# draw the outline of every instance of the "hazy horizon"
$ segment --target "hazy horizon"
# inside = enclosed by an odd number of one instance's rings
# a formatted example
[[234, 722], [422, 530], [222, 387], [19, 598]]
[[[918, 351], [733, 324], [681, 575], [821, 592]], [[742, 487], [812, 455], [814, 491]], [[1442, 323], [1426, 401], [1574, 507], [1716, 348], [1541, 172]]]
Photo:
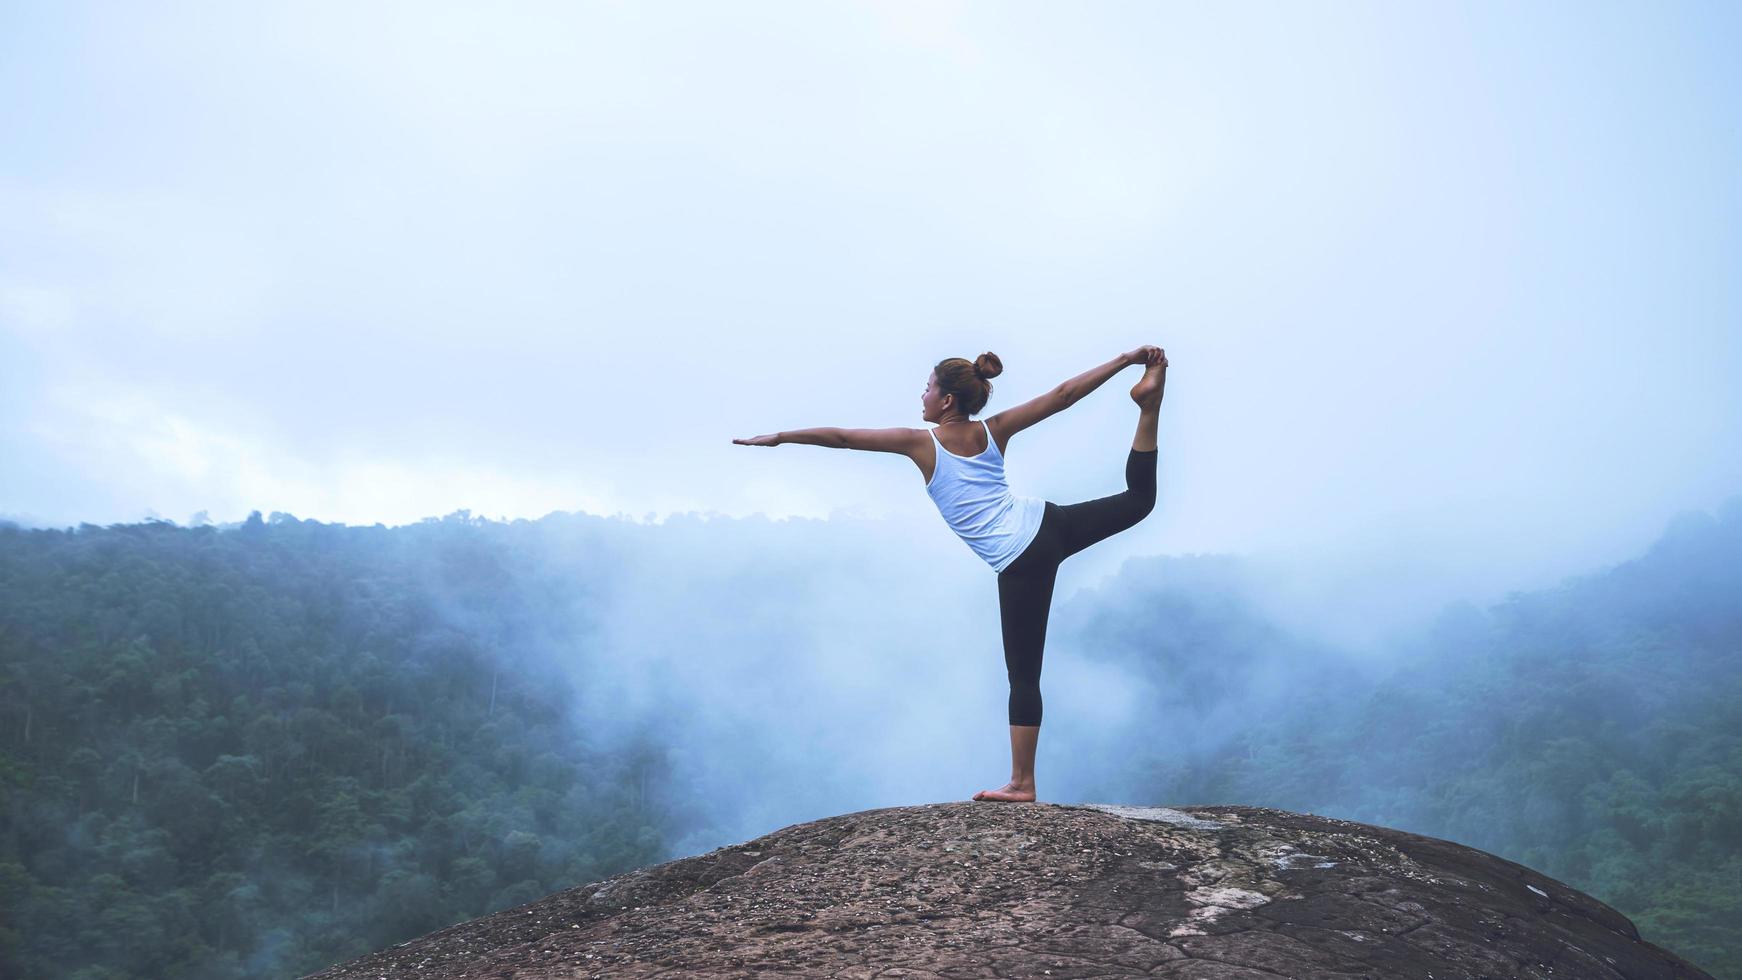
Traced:
[[[741, 6], [538, 5], [488, 12], [461, 5], [98, 8], [19, 4], [0, 12], [0, 213], [0, 514], [39, 527], [280, 512], [328, 522], [400, 525], [461, 510], [508, 520], [554, 513], [884, 518], [901, 537], [955, 546], [934, 571], [965, 582], [986, 571], [944, 526], [907, 459], [806, 446], [742, 447], [730, 440], [786, 428], [920, 426], [919, 392], [933, 363], [992, 349], [1005, 360], [985, 417], [1143, 343], [1161, 344], [1173, 362], [1161, 421], [1158, 507], [1143, 523], [1082, 555], [1060, 585], [1067, 592], [1143, 555], [1238, 554], [1312, 572], [1298, 603], [1372, 607], [1380, 618], [1462, 597], [1537, 586], [1635, 554], [1681, 511], [1713, 508], [1742, 488], [1742, 203], [1742, 135], [1730, 103], [1742, 76], [1725, 43], [1742, 23], [1737, 7], [1525, 9], [1499, 5], [1313, 8], [770, 3]], [[1131, 368], [1071, 410], [1012, 440], [1012, 491], [1068, 503], [1118, 491], [1134, 420]]]
[[[1063, 606], [1105, 588], [1127, 574], [1132, 562], [1146, 560], [1215, 561], [1212, 582], [1238, 591], [1265, 615], [1307, 641], [1334, 645], [1342, 656], [1378, 662], [1396, 658], [1416, 635], [1463, 602], [1485, 608], [1517, 594], [1555, 588], [1634, 560], [1684, 521], [1704, 522], [1730, 511], [1742, 511], [1742, 492], [1711, 508], [1682, 508], [1632, 551], [1578, 565], [1561, 556], [1545, 556], [1536, 578], [1487, 576], [1480, 568], [1444, 568], [1402, 551], [1373, 553], [1327, 567], [1324, 555], [1310, 551], [1096, 556], [1094, 548], [1074, 557], [1060, 569], [1054, 604]], [[674, 564], [726, 560], [755, 541], [753, 537], [692, 552], [684, 550], [695, 542], [694, 531], [722, 520], [753, 532], [761, 519], [769, 533], [759, 547], [766, 550], [782, 536], [781, 525], [815, 525], [821, 534], [847, 534], [847, 546], [862, 546], [857, 558], [869, 577], [877, 548], [889, 541], [903, 541], [916, 562], [949, 572], [929, 579], [938, 596], [953, 595], [964, 610], [986, 605], [995, 594], [972, 561], [960, 561], [954, 538], [927, 534], [917, 539], [903, 536], [890, 519], [838, 514], [828, 519], [684, 513], [646, 522], [629, 515], [600, 515], [558, 511], [536, 518], [517, 518], [508, 523], [540, 522], [567, 517], [591, 518], [650, 531], [677, 520], [672, 544], [651, 536], [647, 551], [622, 567], [625, 576], [648, 575], [647, 590], [659, 591]], [[464, 515], [475, 521], [502, 522], [498, 519], [458, 511], [392, 527], [441, 521]], [[0, 523], [58, 530], [29, 524], [0, 513]], [[795, 570], [816, 559], [789, 555]], [[243, 522], [207, 522], [223, 528], [238, 528]], [[271, 513], [301, 520], [317, 520], [283, 512]], [[380, 527], [384, 524], [351, 525], [321, 521], [337, 526]], [[991, 617], [996, 606], [987, 606], [981, 614]], [[963, 635], [976, 632], [964, 622]]]

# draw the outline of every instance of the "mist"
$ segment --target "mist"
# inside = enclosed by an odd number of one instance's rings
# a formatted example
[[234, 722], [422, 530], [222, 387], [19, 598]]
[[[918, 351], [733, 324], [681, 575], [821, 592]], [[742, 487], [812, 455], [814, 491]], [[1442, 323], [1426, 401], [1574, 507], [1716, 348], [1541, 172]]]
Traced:
[[[731, 440], [806, 427], [920, 427], [925, 377], [942, 358], [1000, 355], [988, 417], [1145, 343], [1169, 354], [1154, 512], [1060, 568], [1042, 672], [1041, 800], [1160, 804], [1238, 802], [1333, 814], [1463, 841], [1560, 876], [1724, 966], [1741, 872], [1735, 601], [1742, 520], [1742, 167], [1740, 6], [1039, 4], [1035, 2], [342, 4], [11, 4], [0, 13], [0, 759], [9, 796], [0, 895], [34, 895], [15, 937], [42, 964], [89, 952], [93, 971], [138, 966], [70, 910], [99, 898], [119, 921], [156, 923], [159, 974], [221, 977], [301, 970], [578, 883], [846, 811], [966, 798], [1007, 778], [1006, 682], [995, 577], [942, 523], [913, 462], [900, 456]], [[1117, 493], [1136, 421], [1130, 370], [1007, 445], [1012, 492], [1066, 504]]]
[[[890, 518], [908, 540], [940, 532], [912, 465], [900, 459], [732, 445], [732, 438], [812, 426], [917, 426], [925, 376], [940, 359], [996, 351], [1007, 366], [985, 411], [998, 412], [1141, 343], [1165, 346], [1174, 367], [1161, 427], [1161, 505], [1147, 523], [1083, 558], [1096, 578], [1143, 554], [1236, 553], [1327, 571], [1344, 601], [1409, 575], [1416, 614], [1461, 596], [1530, 588], [1637, 553], [1678, 510], [1715, 507], [1742, 483], [1742, 296], [1736, 279], [1742, 137], [1733, 123], [1735, 6], [1519, 10], [1505, 5], [1304, 7], [939, 3], [528, 5], [492, 12], [461, 4], [158, 6], [148, 12], [16, 3], [0, 15], [0, 213], [0, 513], [33, 527], [279, 512], [333, 523], [401, 525], [460, 510], [507, 520], [574, 511], [657, 522], [675, 514]], [[1109, 492], [1134, 416], [1124, 376], [1018, 441], [1009, 456], [1013, 490], [1067, 503]]]
[[[574, 684], [578, 738], [607, 749], [645, 738], [661, 748], [665, 765], [655, 806], [673, 827], [669, 857], [687, 856], [811, 819], [869, 808], [966, 798], [1008, 776], [1005, 677], [993, 576], [951, 538], [904, 538], [886, 521], [856, 518], [767, 520], [679, 515], [657, 525], [573, 515], [502, 525], [461, 514], [429, 527], [466, 526], [508, 560], [498, 586], [522, 601], [505, 612], [494, 591], [464, 598], [445, 585], [457, 629], [530, 637], [514, 656]], [[1352, 646], [1337, 637], [1374, 637], [1377, 610], [1415, 599], [1409, 582], [1338, 603], [1320, 578], [1338, 571], [1323, 564], [1303, 571], [1235, 555], [1159, 555], [1132, 559], [1093, 583], [1072, 558], [1060, 570], [1042, 677], [1046, 714], [1037, 762], [1042, 799], [1172, 805], [1226, 799], [1345, 815], [1407, 828], [1429, 817], [1409, 810], [1370, 812], [1391, 779], [1432, 781], [1432, 774], [1371, 771], [1332, 784], [1246, 785], [1205, 776], [1274, 739], [1292, 753], [1288, 731], [1328, 732], [1384, 709], [1388, 687], [1458, 690], [1489, 657], [1525, 654], [1508, 646], [1504, 627], [1561, 596], [1579, 596], [1625, 573], [1637, 584], [1602, 587], [1618, 623], [1656, 622], [1656, 592], [1722, 616], [1725, 586], [1686, 581], [1688, 547], [1725, 583], [1742, 571], [1722, 554], [1742, 526], [1742, 497], [1731, 497], [1717, 516], [1684, 511], [1627, 562], [1589, 568], [1539, 590], [1458, 599], [1417, 615], [1387, 614], [1384, 641]], [[1444, 747], [1446, 773], [1499, 748], [1507, 720], [1470, 714], [1456, 723], [1495, 734], [1492, 745], [1473, 735]], [[483, 601], [514, 627], [480, 626], [461, 607]], [[1579, 627], [1594, 636], [1625, 627], [1596, 621]], [[1570, 732], [1599, 726], [1599, 717], [1567, 719]], [[1319, 596], [1305, 616], [1301, 597]]]

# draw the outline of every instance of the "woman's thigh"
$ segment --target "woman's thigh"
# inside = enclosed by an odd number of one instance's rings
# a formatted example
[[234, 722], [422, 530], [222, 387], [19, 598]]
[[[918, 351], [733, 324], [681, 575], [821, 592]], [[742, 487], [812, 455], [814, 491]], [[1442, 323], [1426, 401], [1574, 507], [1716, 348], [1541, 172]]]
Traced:
[[1059, 505], [1059, 561], [1067, 558], [1104, 539], [1129, 528], [1141, 521], [1148, 511], [1128, 491], [1102, 498], [1066, 505]]
[[1015, 673], [1038, 672], [1057, 571], [1061, 559], [1062, 527], [1057, 504], [1048, 501], [1041, 525], [1034, 538], [1021, 554], [997, 576], [1002, 631], [1007, 665]]
[[998, 576], [1002, 639], [1007, 667], [1013, 679], [1038, 676], [1042, 660], [1046, 632], [1058, 566], [1054, 560], [1038, 560], [1017, 569], [1014, 565]]

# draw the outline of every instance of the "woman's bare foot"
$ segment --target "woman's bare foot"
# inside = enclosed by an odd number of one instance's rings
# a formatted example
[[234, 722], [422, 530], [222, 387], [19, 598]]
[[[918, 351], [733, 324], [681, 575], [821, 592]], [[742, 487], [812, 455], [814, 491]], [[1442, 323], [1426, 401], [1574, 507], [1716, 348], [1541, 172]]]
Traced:
[[1146, 367], [1143, 376], [1130, 391], [1130, 395], [1142, 410], [1149, 411], [1157, 410], [1163, 398], [1168, 362], [1164, 351], [1158, 347]]
[[1020, 784], [1012, 780], [1002, 788], [995, 790], [983, 790], [975, 794], [973, 799], [979, 801], [1022, 802], [1034, 802], [1036, 798], [1034, 783]]

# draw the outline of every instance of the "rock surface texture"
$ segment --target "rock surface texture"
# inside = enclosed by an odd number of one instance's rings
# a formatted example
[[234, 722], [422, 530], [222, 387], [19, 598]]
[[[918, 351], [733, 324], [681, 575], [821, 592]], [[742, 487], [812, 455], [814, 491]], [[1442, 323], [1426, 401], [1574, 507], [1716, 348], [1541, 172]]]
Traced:
[[456, 925], [314, 974], [314, 978], [682, 977], [1003, 978], [1161, 977], [1171, 980], [1272, 980], [1276, 978], [1536, 978], [1550, 980], [1709, 978], [1708, 974], [1640, 938], [1631, 922], [1609, 907], [1528, 868], [1449, 841], [1323, 817], [1245, 806], [1130, 807], [962, 802], [863, 811], [789, 827], [754, 840], [556, 893], [538, 902]]

